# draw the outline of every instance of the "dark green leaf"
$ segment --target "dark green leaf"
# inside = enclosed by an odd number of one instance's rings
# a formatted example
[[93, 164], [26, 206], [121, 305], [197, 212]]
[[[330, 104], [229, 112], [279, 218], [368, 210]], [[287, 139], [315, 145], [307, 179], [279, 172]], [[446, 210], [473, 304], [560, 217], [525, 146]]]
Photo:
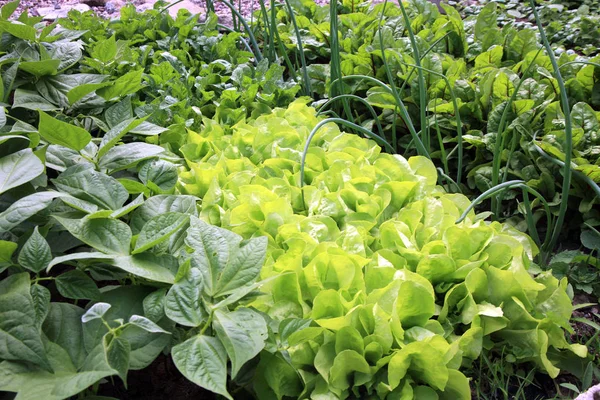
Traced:
[[226, 352], [222, 344], [217, 338], [199, 335], [189, 339], [186, 341], [173, 347], [171, 354], [174, 362], [179, 371], [189, 380], [206, 389], [223, 396], [231, 400], [234, 400], [229, 394], [226, 387], [227, 375], [227, 370], [226, 366], [227, 358]]
[[100, 294], [100, 293], [93, 279], [83, 272], [79, 270], [71, 270], [60, 275], [55, 280], [58, 291], [63, 297], [71, 299], [96, 299]]
[[20, 265], [36, 273], [41, 271], [46, 268], [52, 259], [51, 249], [46, 240], [39, 232], [37, 225], [32, 234], [24, 245], [19, 254], [18, 261]]

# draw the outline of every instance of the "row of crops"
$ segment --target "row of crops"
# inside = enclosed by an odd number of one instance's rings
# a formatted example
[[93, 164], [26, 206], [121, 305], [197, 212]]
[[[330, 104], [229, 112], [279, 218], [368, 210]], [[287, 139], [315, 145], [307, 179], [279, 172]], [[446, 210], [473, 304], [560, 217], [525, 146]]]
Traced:
[[[593, 36], [561, 35], [554, 21], [541, 20], [532, 5], [505, 6], [491, 1], [473, 14], [419, 0], [396, 4], [344, 1], [321, 8], [309, 0], [265, 5], [246, 21], [231, 3], [233, 27], [221, 26], [213, 12], [200, 19], [182, 9], [174, 20], [161, 3], [141, 14], [128, 4], [114, 21], [76, 12], [51, 24], [26, 14], [13, 15], [19, 2], [6, 3], [0, 13], [0, 390], [25, 400], [148, 398], [125, 394], [144, 385], [137, 370], [153, 374], [163, 363], [203, 390], [200, 396], [234, 399], [437, 399], [570, 397], [599, 380], [600, 317], [594, 305], [600, 295], [600, 271], [596, 257], [600, 244], [600, 59]], [[512, 23], [517, 9], [532, 14], [530, 23]], [[161, 376], [160, 386], [173, 385], [172, 373]], [[557, 5], [543, 4], [544, 17]]]

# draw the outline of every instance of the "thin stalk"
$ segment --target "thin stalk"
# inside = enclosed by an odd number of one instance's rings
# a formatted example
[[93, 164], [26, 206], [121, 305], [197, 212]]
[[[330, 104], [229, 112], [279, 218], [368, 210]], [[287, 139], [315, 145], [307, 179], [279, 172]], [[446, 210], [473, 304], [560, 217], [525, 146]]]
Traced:
[[394, 86], [389, 86], [377, 79], [366, 75], [349, 75], [342, 77], [342, 80], [363, 79], [371, 82], [383, 88], [388, 93], [393, 95], [396, 101], [396, 106], [399, 108], [401, 116], [410, 132], [412, 137], [416, 144], [417, 150], [419, 154], [431, 158], [428, 152], [423, 145], [413, 125], [407, 110], [399, 96]]
[[385, 139], [385, 138], [382, 126], [380, 122], [377, 114], [372, 106], [363, 98], [355, 95], [349, 94], [342, 94], [330, 99], [323, 104], [319, 109], [317, 115], [321, 114], [324, 109], [330, 104], [334, 102], [345, 98], [348, 99], [352, 99], [360, 102], [364, 104], [369, 110], [376, 124], [380, 134], [379, 136]]
[[[338, 31], [337, 0], [332, 0], [330, 3], [330, 51], [331, 55], [330, 66], [330, 78], [331, 82], [330, 89], [330, 98], [331, 98], [344, 93], [342, 77]], [[353, 123], [353, 117], [348, 102], [345, 98], [342, 102], [344, 113]]]
[[[300, 56], [302, 71], [303, 81], [303, 85], [305, 95], [310, 96], [312, 93], [310, 81], [308, 74], [306, 61], [302, 43], [302, 39], [296, 20], [294, 12], [289, 0], [285, 0], [285, 3], [287, 6], [290, 19], [292, 22], [296, 36], [298, 49]], [[341, 75], [341, 69], [340, 71], [340, 77]]]
[[[453, 184], [457, 189], [457, 192], [455, 193], [463, 193], [459, 185], [446, 174], [444, 172], [441, 168], [438, 167], [437, 169], [440, 176], [447, 180], [447, 182], [449, 182]], [[450, 188], [450, 185], [448, 185], [448, 188]], [[449, 192], [450, 192], [450, 190], [446, 190]]]
[[[590, 187], [596, 194], [596, 195], [600, 197], [600, 186], [590, 178], [586, 175], [576, 170], [572, 169], [572, 174], [587, 183]], [[563, 168], [567, 165], [564, 162], [553, 157], [548, 154], [541, 148], [535, 143], [536, 139], [534, 135], [533, 141], [533, 145], [540, 155], [550, 161]]]
[[392, 146], [384, 139], [361, 126], [340, 118], [329, 118], [321, 121], [313, 128], [308, 137], [303, 152], [301, 162], [300, 188], [304, 185], [305, 169], [305, 163], [310, 144], [313, 138], [321, 127], [329, 123], [335, 123], [344, 125], [364, 134], [375, 141], [384, 145], [390, 153], [394, 152]]
[[[421, 127], [421, 131], [425, 147], [429, 150], [430, 141], [428, 125], [427, 124], [426, 108], [427, 100], [427, 90], [423, 73], [421, 69], [421, 59], [413, 30], [412, 31], [411, 22], [404, 6], [402, 0], [397, 0], [405, 21], [406, 28], [408, 32], [414, 56], [416, 66], [419, 67], [418, 72], [420, 113]], [[457, 179], [460, 184], [460, 177]]]
[[461, 184], [462, 167], [463, 157], [463, 143], [462, 124], [460, 114], [460, 110], [458, 106], [457, 98], [453, 89], [449, 81], [445, 75], [420, 66], [421, 65], [415, 65], [404, 63], [405, 64], [421, 71], [425, 71], [431, 74], [441, 77], [445, 82], [449, 90], [453, 104], [454, 109], [457, 128], [458, 144], [457, 142], [458, 152], [458, 167], [456, 183]]
[[[498, 185], [499, 181], [500, 170], [502, 159], [502, 153], [504, 149], [504, 134], [508, 116], [508, 112], [516, 99], [519, 90], [523, 82], [527, 79], [536, 60], [541, 51], [541, 48], [528, 66], [519, 82], [515, 88], [503, 111], [499, 124], [493, 151], [492, 174], [492, 186]], [[495, 215], [500, 215], [501, 198], [492, 198], [492, 204], [491, 208]]]
[[[401, 116], [410, 132], [412, 137], [416, 144], [418, 154], [431, 159], [429, 152], [424, 145], [416, 131], [407, 110], [402, 101], [398, 91], [394, 83], [394, 79], [388, 64], [386, 58], [381, 27], [386, 5], [387, 5], [387, 0], [385, 0], [379, 20], [378, 36], [382, 59], [387, 77], [390, 83], [389, 87], [382, 82], [374, 78], [369, 80], [372, 82], [379, 82], [378, 84], [382, 87], [387, 88], [394, 97], [399, 108]], [[355, 77], [366, 77], [363, 75], [349, 75]], [[393, 141], [397, 138], [393, 137]], [[396, 118], [396, 113], [393, 117]]]
[[[261, 9], [261, 16], [263, 20], [265, 34], [263, 36], [267, 42], [267, 57], [270, 62], [275, 62], [275, 46], [273, 29], [276, 25], [269, 22], [268, 12], [266, 8], [263, 0], [259, 0], [259, 5]], [[272, 7], [273, 12], [275, 7]]]
[[[550, 228], [552, 220], [552, 215], [549, 204], [541, 194], [532, 188], [526, 185], [523, 180], [512, 180], [497, 185], [489, 189], [483, 193], [474, 200], [470, 204], [456, 221], [457, 224], [463, 221], [471, 210], [478, 204], [487, 199], [493, 196], [497, 193], [503, 191], [516, 188], [520, 188], [524, 193], [527, 192], [538, 198], [544, 207], [547, 219], [548, 228]], [[543, 243], [539, 242], [539, 246], [544, 254], [543, 259], [547, 255], [553, 246], [550, 246], [551, 242], [550, 229], [548, 229]], [[537, 236], [537, 231], [534, 235], [531, 231], [530, 236]], [[528, 212], [530, 215], [531, 209], [529, 206]]]
[[257, 61], [262, 61], [263, 57], [257, 42], [252, 32], [244, 18], [240, 14], [231, 3], [225, 0], [218, 0], [225, 4], [231, 10], [233, 14], [237, 15], [245, 30], [248, 35], [253, 48], [255, 49], [254, 54]]
[[565, 165], [563, 171], [563, 178], [561, 203], [559, 209], [559, 214], [554, 227], [550, 244], [550, 248], [554, 248], [560, 235], [564, 221], [568, 205], [568, 200], [572, 174], [570, 169], [571, 163], [573, 146], [572, 141], [572, 128], [570, 108], [565, 85], [555, 56], [549, 43], [544, 30], [536, 7], [535, 0], [530, 0], [530, 4], [532, 8], [540, 34], [542, 42], [545, 47], [553, 67], [560, 90], [560, 94], [563, 111], [565, 118]]
[[449, 170], [446, 151], [444, 145], [442, 136], [439, 127], [437, 120], [437, 115], [436, 106], [434, 106], [434, 125], [436, 132], [440, 149], [441, 155], [441, 160], [444, 167], [445, 174], [449, 176]]

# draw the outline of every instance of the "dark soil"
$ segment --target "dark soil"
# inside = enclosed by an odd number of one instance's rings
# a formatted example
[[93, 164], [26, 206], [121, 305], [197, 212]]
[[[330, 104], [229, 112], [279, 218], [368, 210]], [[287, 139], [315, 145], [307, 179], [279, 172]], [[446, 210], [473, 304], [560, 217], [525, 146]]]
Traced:
[[213, 400], [217, 398], [213, 393], [205, 390], [186, 379], [177, 369], [169, 356], [160, 355], [152, 364], [143, 370], [135, 371], [129, 371], [127, 379], [129, 388], [125, 389], [122, 381], [117, 377], [112, 377], [112, 382], [109, 381], [99, 387], [98, 395], [105, 396], [110, 396], [122, 400]]

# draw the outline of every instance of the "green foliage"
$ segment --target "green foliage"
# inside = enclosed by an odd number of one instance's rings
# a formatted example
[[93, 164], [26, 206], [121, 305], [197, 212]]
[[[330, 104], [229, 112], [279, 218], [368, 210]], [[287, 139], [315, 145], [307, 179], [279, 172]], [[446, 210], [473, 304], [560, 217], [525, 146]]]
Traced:
[[[25, 14], [9, 21], [18, 3], [7, 3], [0, 12], [1, 51], [0, 178], [0, 390], [16, 393], [19, 399], [94, 398], [102, 382], [118, 377], [127, 388], [129, 371], [147, 368], [162, 353], [170, 356], [183, 377], [230, 400], [241, 392], [259, 399], [307, 398], [468, 399], [471, 394], [466, 373], [487, 354], [503, 354], [517, 365], [555, 377], [568, 362], [590, 363], [586, 347], [566, 340], [573, 308], [568, 278], [576, 289], [596, 294], [595, 278], [585, 275], [595, 263], [599, 217], [587, 184], [596, 180], [598, 119], [595, 97], [597, 60], [559, 57], [573, 118], [574, 195], [588, 222], [580, 238], [585, 252], [557, 254], [550, 262], [553, 271], [542, 271], [533, 262], [539, 251], [536, 223], [545, 209], [552, 223], [561, 201], [557, 184], [565, 149], [564, 116], [558, 103], [558, 85], [532, 31], [496, 27], [497, 6], [486, 6], [477, 20], [464, 22], [452, 7], [442, 15], [434, 5], [418, 0], [401, 8], [344, 1], [328, 10], [300, 0], [269, 11], [243, 32], [220, 32], [214, 13], [201, 23], [184, 9], [174, 18], [157, 7], [139, 15], [131, 4], [122, 8], [120, 19], [105, 21], [89, 13], [73, 13], [49, 26]], [[469, 198], [454, 191], [476, 194], [509, 179], [520, 179], [537, 198], [522, 197], [525, 206], [500, 209], [518, 229], [529, 228], [534, 240], [512, 227], [471, 211]], [[301, 87], [320, 104], [328, 102], [327, 93], [337, 93], [347, 120], [320, 118], [308, 98], [296, 99]], [[373, 140], [340, 131], [333, 121], [349, 127]], [[505, 192], [499, 200], [515, 200], [517, 192]], [[329, 66], [332, 47], [340, 50]]]

